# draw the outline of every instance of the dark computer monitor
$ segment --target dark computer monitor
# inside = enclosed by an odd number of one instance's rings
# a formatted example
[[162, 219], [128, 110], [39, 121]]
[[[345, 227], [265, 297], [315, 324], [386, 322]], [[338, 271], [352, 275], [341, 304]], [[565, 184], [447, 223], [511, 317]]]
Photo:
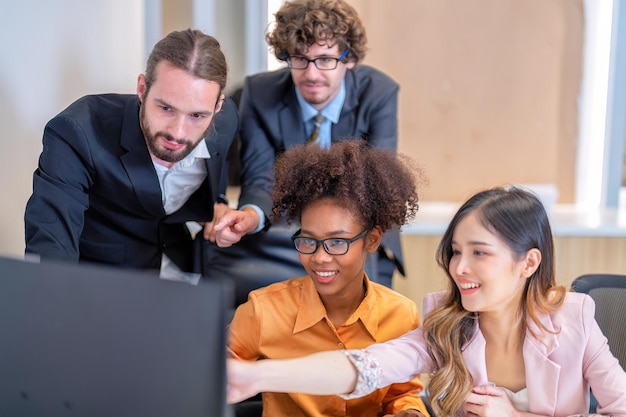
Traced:
[[22, 417], [43, 416], [49, 417], [150, 416], [220, 417], [226, 411], [225, 390], [225, 327], [234, 302], [234, 290], [230, 282], [201, 280], [198, 285], [161, 280], [155, 274], [93, 265], [46, 262], [36, 263], [18, 259], [0, 258], [0, 416]]

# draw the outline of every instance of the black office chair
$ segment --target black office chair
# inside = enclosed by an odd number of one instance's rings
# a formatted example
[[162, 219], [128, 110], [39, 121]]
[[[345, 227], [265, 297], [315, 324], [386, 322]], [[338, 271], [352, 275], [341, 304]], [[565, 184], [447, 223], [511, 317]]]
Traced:
[[[626, 275], [610, 274], [586, 274], [575, 279], [572, 283], [572, 290], [577, 292], [589, 294], [594, 300], [596, 304], [595, 318], [604, 334], [607, 338], [612, 353], [618, 359], [621, 366], [626, 369], [626, 325], [623, 318], [626, 317]], [[594, 413], [598, 403], [592, 393], [590, 412]]]
[[263, 408], [262, 405], [262, 394], [257, 394], [257, 395], [234, 405], [235, 417], [261, 417]]

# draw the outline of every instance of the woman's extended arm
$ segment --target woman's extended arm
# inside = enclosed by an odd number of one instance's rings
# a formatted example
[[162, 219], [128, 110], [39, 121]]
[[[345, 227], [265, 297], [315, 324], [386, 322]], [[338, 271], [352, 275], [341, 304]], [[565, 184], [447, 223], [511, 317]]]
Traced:
[[255, 395], [260, 392], [273, 392], [306, 393], [316, 395], [333, 395], [349, 393], [353, 391], [357, 380], [357, 372], [345, 354], [339, 351], [324, 351], [299, 358], [278, 360], [261, 360], [253, 362], [240, 361], [235, 359], [228, 359], [227, 364], [228, 387], [227, 398], [229, 403], [235, 403]]
[[433, 371], [433, 364], [426, 351], [421, 328], [410, 331], [398, 338], [383, 343], [371, 345], [363, 350], [344, 350], [320, 352], [299, 358], [276, 360], [261, 360], [254, 362], [243, 362], [230, 358], [227, 365], [228, 383], [228, 402], [234, 403], [255, 395], [260, 392], [273, 392], [304, 393], [314, 395], [340, 395], [346, 399], [358, 398], [368, 394], [374, 390], [392, 383], [407, 382], [419, 374]]

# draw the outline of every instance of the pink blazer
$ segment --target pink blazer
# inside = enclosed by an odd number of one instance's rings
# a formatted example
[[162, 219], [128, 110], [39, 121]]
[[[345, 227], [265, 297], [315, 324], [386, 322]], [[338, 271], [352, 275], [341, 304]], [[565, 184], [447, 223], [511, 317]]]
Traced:
[[[568, 293], [564, 305], [554, 314], [540, 316], [541, 321], [548, 329], [560, 331], [555, 334], [543, 334], [542, 340], [537, 340], [528, 331], [523, 347], [530, 412], [550, 416], [563, 416], [587, 412], [589, 405], [589, 388], [591, 387], [599, 403], [598, 414], [626, 417], [626, 374], [610, 351], [607, 342], [594, 318], [595, 304], [592, 298], [585, 294]], [[374, 355], [381, 366], [383, 373], [381, 387], [394, 382], [411, 380], [416, 374], [433, 372], [434, 366], [427, 353], [421, 327], [397, 339], [368, 347], [367, 351]], [[462, 353], [476, 387], [488, 383], [485, 359], [485, 340], [477, 323], [474, 335]], [[424, 317], [441, 303], [444, 292], [428, 294], [424, 300]]]

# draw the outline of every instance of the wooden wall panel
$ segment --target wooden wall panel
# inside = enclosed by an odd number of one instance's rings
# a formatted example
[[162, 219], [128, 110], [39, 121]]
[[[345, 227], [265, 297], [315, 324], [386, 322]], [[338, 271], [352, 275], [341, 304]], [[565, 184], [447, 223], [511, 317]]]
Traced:
[[412, 156], [422, 164], [430, 179], [430, 186], [422, 194], [425, 200], [461, 201], [479, 189], [509, 183], [553, 183], [558, 186], [561, 204], [573, 202], [575, 157], [577, 132], [577, 106], [582, 64], [583, 14], [582, 0], [474, 0], [396, 0], [392, 1], [364, 0], [349, 0], [361, 14], [367, 29], [370, 50], [364, 62], [385, 71], [400, 83], [400, 150]]
[[555, 240], [557, 277], [561, 283], [569, 284], [572, 280], [581, 275], [591, 273], [607, 273], [626, 274], [626, 238], [620, 237], [557, 237]]

